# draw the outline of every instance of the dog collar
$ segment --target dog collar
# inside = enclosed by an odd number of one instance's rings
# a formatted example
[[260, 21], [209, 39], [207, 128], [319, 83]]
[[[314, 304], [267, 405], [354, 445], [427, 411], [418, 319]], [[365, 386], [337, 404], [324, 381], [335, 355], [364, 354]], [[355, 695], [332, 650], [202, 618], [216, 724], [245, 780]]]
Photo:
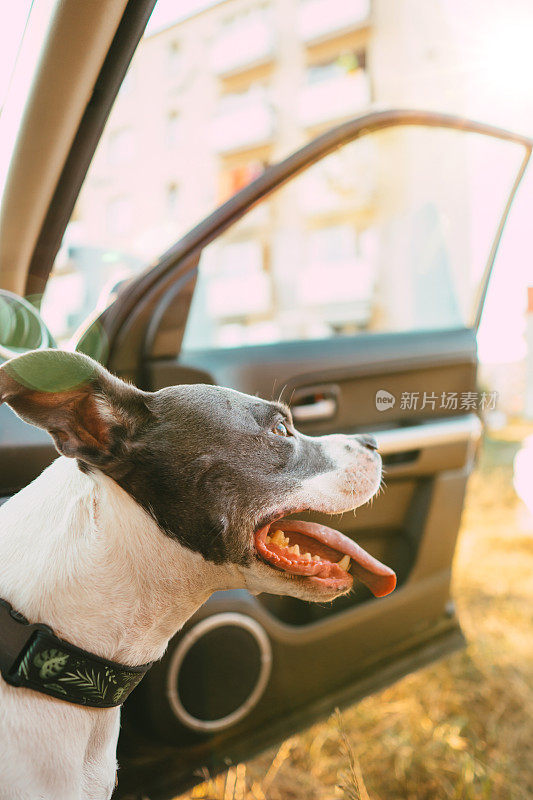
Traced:
[[98, 708], [109, 708], [121, 705], [151, 667], [152, 663], [134, 667], [120, 664], [107, 660], [83, 650], [57, 637], [49, 626], [41, 623], [32, 624], [21, 614], [13, 609], [7, 601], [0, 599], [0, 672], [5, 681], [13, 686], [29, 688], [71, 703]]

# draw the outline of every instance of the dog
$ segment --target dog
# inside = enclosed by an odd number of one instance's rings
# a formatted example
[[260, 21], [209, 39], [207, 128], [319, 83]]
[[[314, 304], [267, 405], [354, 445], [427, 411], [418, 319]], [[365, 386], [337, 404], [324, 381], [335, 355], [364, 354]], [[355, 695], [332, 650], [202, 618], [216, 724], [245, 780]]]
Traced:
[[[339, 514], [365, 503], [379, 490], [382, 468], [375, 440], [367, 435], [310, 437], [295, 431], [288, 407], [213, 385], [178, 385], [147, 393], [119, 379], [86, 355], [47, 349], [18, 356], [0, 367], [0, 402], [6, 402], [25, 421], [49, 431], [60, 455], [40, 476], [0, 508], [0, 598], [31, 623], [47, 624], [58, 638], [99, 658], [134, 668], [161, 658], [170, 639], [214, 591], [238, 588], [287, 595], [310, 601], [330, 601], [350, 590], [354, 577], [365, 582], [378, 597], [393, 590], [396, 575], [342, 534], [324, 526], [284, 518], [304, 510]], [[111, 797], [115, 784], [120, 705], [106, 708], [87, 707], [0, 679], [0, 800], [105, 800]]]

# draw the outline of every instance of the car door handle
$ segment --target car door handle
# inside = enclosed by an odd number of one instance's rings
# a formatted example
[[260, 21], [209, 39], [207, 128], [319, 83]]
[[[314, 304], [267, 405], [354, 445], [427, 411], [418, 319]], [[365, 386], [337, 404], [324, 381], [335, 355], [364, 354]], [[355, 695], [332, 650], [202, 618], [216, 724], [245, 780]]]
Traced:
[[383, 455], [395, 454], [413, 450], [419, 450], [430, 447], [467, 442], [477, 442], [482, 432], [482, 424], [478, 416], [474, 414], [468, 414], [460, 417], [445, 419], [423, 424], [387, 430], [375, 431], [374, 434], [378, 442], [379, 452]]
[[298, 423], [305, 422], [324, 420], [332, 418], [336, 414], [337, 408], [337, 402], [335, 398], [327, 397], [315, 401], [315, 402], [292, 406], [291, 410], [294, 421]]

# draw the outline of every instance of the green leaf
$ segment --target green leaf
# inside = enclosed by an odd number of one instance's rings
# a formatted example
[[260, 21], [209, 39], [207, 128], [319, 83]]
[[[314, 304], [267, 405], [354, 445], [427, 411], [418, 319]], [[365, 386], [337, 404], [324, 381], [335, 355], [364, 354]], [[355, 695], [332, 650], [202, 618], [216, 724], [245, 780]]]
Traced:
[[123, 695], [127, 690], [128, 686], [123, 686], [125, 687], [118, 687], [114, 693], [112, 698], [114, 703], [118, 703], [121, 699]]
[[18, 669], [19, 673], [26, 679], [30, 678], [29, 677], [29, 668], [31, 657], [31, 650], [28, 651], [23, 658], [20, 663]]
[[51, 650], [41, 652], [36, 655], [33, 662], [36, 667], [40, 667], [39, 676], [44, 679], [53, 677], [61, 672], [64, 668], [69, 658], [69, 655], [55, 649], [49, 649]]
[[93, 698], [99, 699], [103, 701], [106, 699], [107, 687], [103, 676], [93, 670], [85, 670], [77, 669], [74, 673], [70, 672], [59, 678], [60, 681], [69, 683], [76, 687]]

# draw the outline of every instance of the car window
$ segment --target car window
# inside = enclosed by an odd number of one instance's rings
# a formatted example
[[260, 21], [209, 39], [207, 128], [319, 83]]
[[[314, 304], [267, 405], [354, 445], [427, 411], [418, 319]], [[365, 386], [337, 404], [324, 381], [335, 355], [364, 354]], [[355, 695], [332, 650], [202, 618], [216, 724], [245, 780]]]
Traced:
[[17, 4], [12, 7], [10, 14], [4, 15], [3, 22], [0, 32], [0, 112], [3, 107], [19, 52], [32, 4], [31, 0], [20, 0]]
[[[326, 129], [365, 110], [372, 98], [366, 58], [370, 4], [365, 0], [353, 4], [294, 2], [295, 25], [289, 29], [273, 0], [262, 0], [244, 5], [234, 0], [184, 0], [180, 3], [159, 0], [125, 78], [87, 175], [40, 307], [42, 315], [57, 341], [64, 346], [93, 313], [109, 304], [129, 279], [145, 269], [193, 225], [261, 173], [269, 164], [279, 160]], [[326, 35], [327, 43], [316, 46]]]
[[[75, 342], [90, 318], [110, 304], [129, 282], [206, 215], [261, 174], [268, 167], [332, 127], [367, 110], [373, 101], [383, 101], [391, 75], [389, 63], [380, 64], [380, 26], [373, 23], [369, 0], [348, 3], [307, 0], [291, 3], [294, 24], [287, 25], [272, 0], [260, 0], [243, 6], [234, 0], [190, 0], [179, 4], [160, 0], [138, 47], [105, 128], [69, 224], [41, 304], [42, 315], [59, 345]], [[194, 305], [184, 341], [187, 349], [334, 336], [365, 330], [389, 331], [460, 325], [468, 321], [490, 239], [521, 153], [516, 147], [448, 131], [414, 130], [368, 136], [325, 159], [256, 210], [203, 254]]]
[[461, 131], [424, 127], [401, 126], [366, 135], [326, 157], [263, 202], [202, 252], [199, 276], [182, 347], [183, 351], [321, 338], [365, 332], [411, 331], [463, 327], [473, 323], [480, 285], [498, 224], [525, 152], [521, 146]]
[[53, 17], [58, 0], [42, 0], [36, 3], [31, 0], [17, 0], [17, 2], [5, 6], [0, 27], [0, 202], [2, 197], [16, 138], [33, 78], [38, 64], [42, 48], [46, 40], [48, 28]]

